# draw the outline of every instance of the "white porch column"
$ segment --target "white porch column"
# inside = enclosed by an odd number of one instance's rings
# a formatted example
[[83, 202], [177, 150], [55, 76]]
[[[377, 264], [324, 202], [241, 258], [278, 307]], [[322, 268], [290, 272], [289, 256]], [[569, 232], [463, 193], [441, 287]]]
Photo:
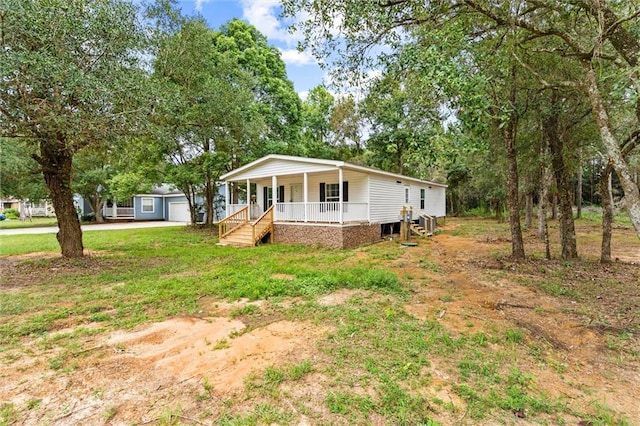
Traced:
[[246, 204], [248, 208], [248, 216], [250, 220], [254, 217], [253, 211], [253, 206], [251, 202], [251, 190], [250, 181], [248, 178], [246, 181]]
[[247, 205], [250, 205], [251, 203], [251, 194], [250, 181], [248, 178], [246, 181], [247, 190], [246, 188], [247, 200]]
[[274, 222], [277, 219], [276, 214], [277, 214], [277, 210], [275, 207], [276, 203], [277, 205], [278, 197], [278, 185], [277, 176], [273, 175], [272, 178], [272, 205], [274, 206], [273, 213], [273, 218]]
[[339, 221], [341, 225], [343, 222], [343, 215], [344, 211], [343, 204], [343, 170], [344, 169], [340, 168], [338, 169], [339, 175], [339, 204], [340, 210]]
[[304, 171], [303, 176], [303, 191], [304, 211], [304, 222], [308, 222], [308, 173]]
[[224, 187], [224, 194], [223, 194], [225, 198], [225, 210], [224, 217], [226, 217], [230, 215], [230, 204], [229, 193], [230, 195], [229, 186], [229, 182], [225, 180]]
[[114, 197], [113, 203], [112, 216], [115, 219], [117, 219], [117, 199]]

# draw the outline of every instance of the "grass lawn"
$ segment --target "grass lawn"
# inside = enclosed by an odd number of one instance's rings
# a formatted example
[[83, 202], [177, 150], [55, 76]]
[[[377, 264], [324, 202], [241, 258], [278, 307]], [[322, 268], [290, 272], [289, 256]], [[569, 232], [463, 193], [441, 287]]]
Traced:
[[[205, 230], [161, 228], [85, 233], [84, 243], [91, 255], [81, 260], [63, 260], [56, 255], [58, 248], [54, 234], [0, 236], [0, 260], [4, 269], [0, 299], [0, 377], [10, 377], [10, 371], [35, 361], [52, 380], [87, 376], [84, 371], [94, 372], [115, 354], [95, 342], [106, 335], [181, 316], [193, 318], [215, 317], [220, 304], [247, 300], [226, 314], [229, 320], [241, 321], [247, 328], [210, 345], [208, 351], [231, 350], [245, 335], [283, 321], [303, 325], [300, 330], [325, 330], [311, 347], [301, 348], [302, 359], [284, 357], [247, 375], [242, 394], [228, 394], [203, 377], [196, 387], [172, 388], [171, 397], [151, 393], [148, 405], [138, 408], [116, 400], [97, 405], [95, 420], [140, 423], [142, 418], [129, 419], [126, 413], [154, 413], [154, 424], [360, 424], [521, 424], [517, 423], [618, 425], [633, 424], [633, 413], [600, 399], [596, 385], [578, 384], [585, 373], [550, 338], [540, 337], [523, 319], [543, 320], [554, 312], [565, 315], [562, 309], [550, 309], [551, 303], [571, 307], [571, 300], [592, 300], [590, 293], [581, 294], [579, 286], [572, 287], [571, 299], [545, 299], [565, 296], [545, 290], [551, 281], [568, 286], [577, 265], [531, 261], [521, 266], [525, 276], [511, 276], [519, 266], [479, 267], [477, 262], [500, 263], [508, 246], [506, 224], [452, 219], [450, 227], [431, 240], [421, 240], [418, 247], [408, 249], [390, 241], [358, 249], [342, 250], [273, 245], [242, 249], [214, 245], [215, 235]], [[33, 393], [12, 400], [0, 385], [0, 424], [26, 423], [37, 424], [58, 408], [59, 418], [75, 411], [45, 405], [47, 398]], [[640, 355], [625, 343], [635, 338], [631, 330], [602, 337], [609, 345], [602, 354], [602, 363], [612, 363], [611, 371], [628, 364], [635, 374]], [[510, 318], [507, 303], [502, 310], [483, 307], [480, 295], [529, 295], [532, 287], [539, 289], [540, 302]], [[460, 254], [470, 246], [469, 259], [459, 258], [445, 245], [460, 238], [466, 245], [456, 246]], [[326, 298], [338, 294], [346, 295], [342, 301], [326, 304]], [[590, 263], [580, 263], [581, 268], [597, 268]], [[587, 218], [580, 224], [596, 227]], [[110, 392], [103, 383], [100, 395]], [[503, 291], [501, 282], [511, 282]]]
[[18, 219], [5, 219], [4, 221], [0, 221], [0, 229], [13, 229], [22, 228], [41, 227], [56, 226], [57, 224], [56, 218], [36, 217], [31, 220], [27, 219], [25, 221], [21, 221]]

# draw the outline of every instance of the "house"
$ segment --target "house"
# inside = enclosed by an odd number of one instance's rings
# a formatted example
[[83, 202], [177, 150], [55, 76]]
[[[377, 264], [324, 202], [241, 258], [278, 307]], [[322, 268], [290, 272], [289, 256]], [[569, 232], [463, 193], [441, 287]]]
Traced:
[[103, 208], [103, 217], [108, 220], [138, 220], [142, 221], [163, 220], [182, 222], [191, 222], [191, 218], [186, 196], [183, 192], [168, 184], [153, 186], [149, 193], [141, 194], [137, 194], [126, 200], [119, 200], [115, 203], [110, 200], [104, 203]]
[[[191, 220], [187, 199], [184, 193], [167, 184], [161, 184], [153, 187], [149, 193], [139, 194], [125, 200], [108, 200], [103, 204], [102, 211], [105, 220], [143, 221], [164, 220], [183, 222], [190, 222]], [[78, 196], [77, 204], [80, 206], [80, 213], [84, 215], [94, 213], [87, 201]]]
[[52, 203], [47, 200], [42, 200], [35, 202], [25, 199], [22, 200], [13, 198], [6, 198], [4, 199], [0, 199], [0, 213], [4, 212], [5, 210], [12, 209], [17, 211], [21, 217], [30, 217], [37, 216], [46, 217], [55, 216]]
[[[339, 161], [276, 155], [269, 155], [221, 176], [224, 182], [222, 191], [226, 202], [225, 210], [229, 215], [219, 223], [220, 243], [249, 246], [254, 245], [268, 234], [274, 242], [327, 246], [332, 247], [351, 247], [379, 241], [384, 232], [400, 221], [399, 216], [403, 207], [412, 209], [415, 222], [422, 217], [444, 217], [446, 212], [445, 195], [447, 185], [431, 182]], [[240, 192], [246, 200], [251, 200], [250, 205], [237, 201]]]

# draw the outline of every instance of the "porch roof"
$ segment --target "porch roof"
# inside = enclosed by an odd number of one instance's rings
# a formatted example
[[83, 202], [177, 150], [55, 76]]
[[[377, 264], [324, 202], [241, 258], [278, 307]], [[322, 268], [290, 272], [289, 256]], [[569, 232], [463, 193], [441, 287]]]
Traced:
[[[448, 185], [424, 180], [393, 173], [387, 172], [377, 169], [360, 166], [341, 161], [300, 157], [274, 154], [270, 154], [225, 174], [219, 178], [223, 181], [243, 181], [247, 179], [248, 172], [268, 162], [279, 161], [291, 163], [292, 162], [297, 163], [304, 167], [306, 165], [310, 166], [314, 171], [318, 171], [318, 167], [326, 168], [325, 170], [337, 169], [351, 170], [367, 174], [371, 174], [380, 175], [392, 178], [446, 188]], [[261, 176], [257, 176], [251, 173], [251, 179], [267, 178], [272, 176], [272, 172]]]

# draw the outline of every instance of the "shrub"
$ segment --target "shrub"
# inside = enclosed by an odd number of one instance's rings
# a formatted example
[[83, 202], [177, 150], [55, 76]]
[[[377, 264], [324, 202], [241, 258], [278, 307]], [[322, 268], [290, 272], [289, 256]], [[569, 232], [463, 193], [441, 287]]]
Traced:
[[87, 214], [81, 215], [80, 220], [81, 218], [81, 222], [95, 222], [96, 220], [95, 214], [94, 213], [91, 213]]
[[3, 214], [7, 217], [5, 218], [11, 218], [15, 219], [19, 218], [19, 213], [17, 210], [17, 209], [10, 208], [5, 210], [4, 210]]

